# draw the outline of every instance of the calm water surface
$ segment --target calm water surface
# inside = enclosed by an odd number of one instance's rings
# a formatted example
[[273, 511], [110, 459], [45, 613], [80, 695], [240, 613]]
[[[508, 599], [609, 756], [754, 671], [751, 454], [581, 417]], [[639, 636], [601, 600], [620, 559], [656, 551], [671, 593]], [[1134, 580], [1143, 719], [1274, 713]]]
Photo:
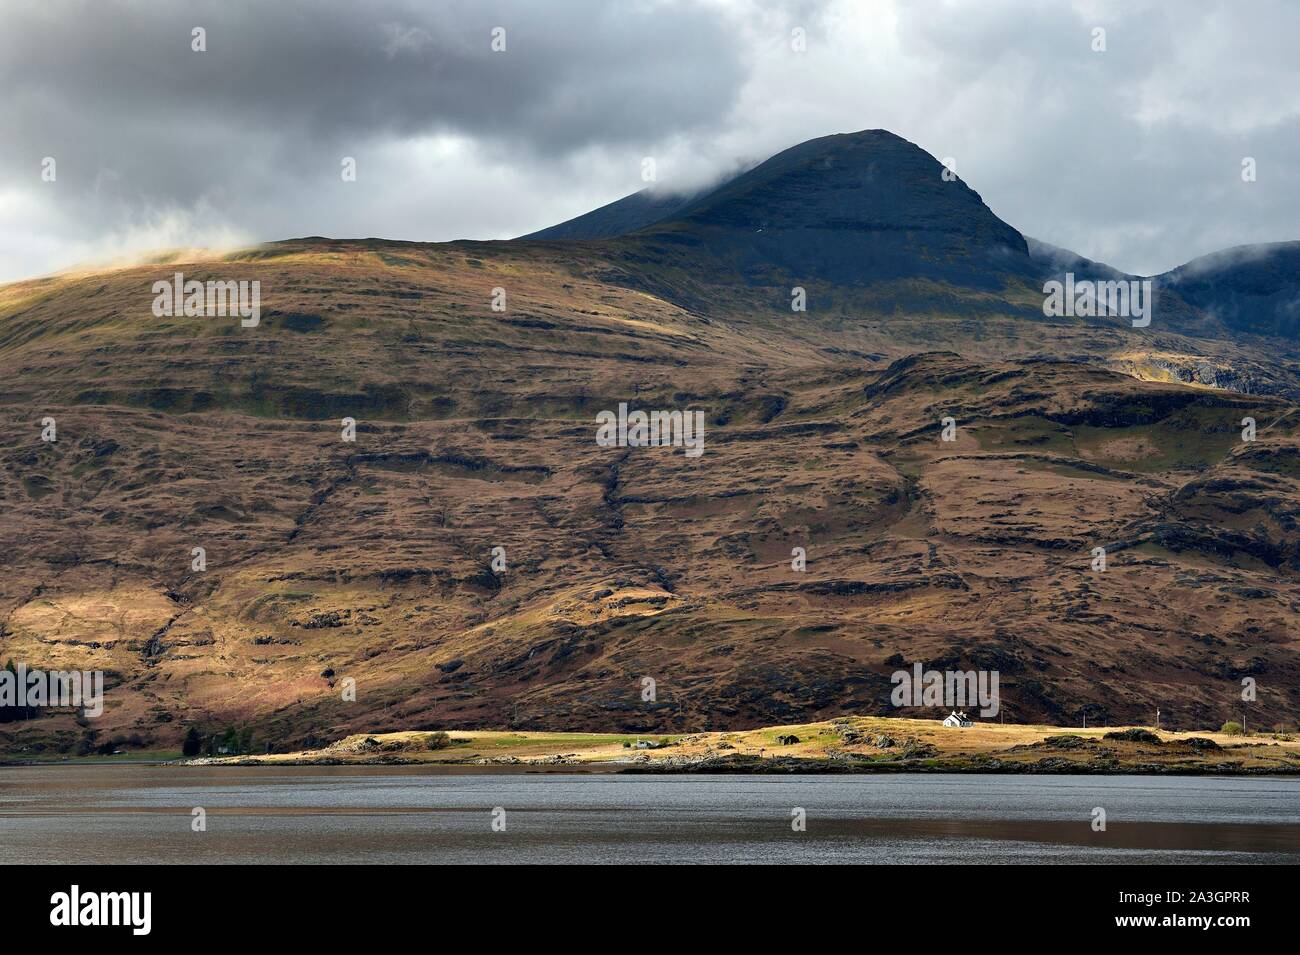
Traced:
[[[182, 767], [115, 764], [0, 767], [0, 864], [77, 862], [270, 863], [768, 862], [987, 863], [1018, 862], [1300, 863], [1300, 780], [1280, 778], [904, 775], [837, 777], [689, 776], [669, 777], [552, 773], [451, 773], [420, 767]], [[807, 830], [794, 833], [790, 814], [795, 806], [806, 810]], [[1093, 807], [1107, 811], [1107, 831], [1092, 831]], [[195, 806], [207, 813], [207, 832], [190, 829]], [[506, 831], [492, 831], [493, 807], [505, 808]]]

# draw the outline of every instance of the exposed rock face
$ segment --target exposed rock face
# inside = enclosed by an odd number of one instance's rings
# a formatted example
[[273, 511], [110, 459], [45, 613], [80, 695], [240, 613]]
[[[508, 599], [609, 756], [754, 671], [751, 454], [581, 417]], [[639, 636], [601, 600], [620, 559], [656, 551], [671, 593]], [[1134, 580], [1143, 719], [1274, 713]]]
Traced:
[[1295, 398], [1300, 394], [1286, 367], [1274, 362], [1266, 363], [1243, 356], [1233, 359], [1151, 352], [1134, 352], [1115, 356], [1107, 363], [1109, 367], [1144, 380], [1180, 382], [1247, 394], [1280, 395]]
[[1139, 728], [1132, 728], [1127, 730], [1107, 733], [1103, 735], [1103, 739], [1125, 742], [1143, 743], [1153, 745], [1162, 745], [1160, 738], [1153, 732]]

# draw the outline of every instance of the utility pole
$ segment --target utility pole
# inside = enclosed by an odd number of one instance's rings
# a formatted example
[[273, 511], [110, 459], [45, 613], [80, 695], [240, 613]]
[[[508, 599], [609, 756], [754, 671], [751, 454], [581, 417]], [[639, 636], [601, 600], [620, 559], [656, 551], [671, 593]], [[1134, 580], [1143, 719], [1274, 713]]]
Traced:
[[1159, 729], [1160, 727], [1160, 719], [1161, 717], [1160, 710], [1157, 706], [1156, 713], [1156, 728]]

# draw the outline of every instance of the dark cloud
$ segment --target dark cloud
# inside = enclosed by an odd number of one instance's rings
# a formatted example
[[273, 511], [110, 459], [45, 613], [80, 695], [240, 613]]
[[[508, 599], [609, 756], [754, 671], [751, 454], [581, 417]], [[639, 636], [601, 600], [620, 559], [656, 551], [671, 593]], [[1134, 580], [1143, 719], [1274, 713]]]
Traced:
[[[706, 129], [722, 120], [744, 78], [736, 48], [718, 11], [703, 7], [611, 4], [590, 0], [559, 3], [441, 2], [246, 2], [227, 0], [183, 5], [96, 2], [41, 4], [9, 11], [0, 39], [0, 82], [21, 94], [6, 101], [5, 129], [28, 155], [63, 154], [68, 167], [107, 165], [117, 171], [121, 188], [169, 199], [188, 199], [216, 184], [240, 185], [245, 175], [301, 174], [321, 164], [323, 150], [357, 150], [374, 141], [450, 132], [481, 139], [528, 160], [565, 155], [590, 144], [652, 143], [662, 136]], [[206, 29], [206, 53], [190, 50], [193, 27]], [[491, 30], [505, 28], [506, 52], [491, 51]]]

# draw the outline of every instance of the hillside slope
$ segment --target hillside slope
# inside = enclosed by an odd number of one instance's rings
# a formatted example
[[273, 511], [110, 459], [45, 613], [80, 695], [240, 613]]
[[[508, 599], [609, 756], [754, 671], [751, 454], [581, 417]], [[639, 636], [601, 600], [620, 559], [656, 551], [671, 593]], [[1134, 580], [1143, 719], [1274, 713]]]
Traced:
[[[1167, 724], [1206, 727], [1241, 715], [1242, 679], [1257, 681], [1252, 724], [1294, 720], [1299, 703], [1300, 485], [1293, 368], [1275, 339], [1213, 339], [1113, 320], [1047, 319], [1021, 266], [978, 274], [980, 261], [1033, 262], [1026, 243], [967, 194], [904, 185], [889, 201], [828, 206], [848, 172], [834, 162], [822, 183], [807, 178], [825, 155], [813, 149], [694, 205], [672, 221], [601, 241], [426, 244], [301, 238], [219, 257], [182, 255], [130, 267], [71, 273], [0, 288], [0, 504], [0, 656], [33, 666], [105, 669], [110, 683], [105, 716], [90, 723], [63, 712], [0, 726], [0, 748], [175, 744], [187, 728], [245, 724], [282, 749], [388, 729], [452, 726], [686, 732], [797, 722], [854, 712], [892, 714], [889, 674], [903, 664], [999, 670], [1007, 721], [1145, 723], [1158, 705]], [[705, 452], [597, 445], [596, 415], [625, 403], [644, 410], [699, 409], [707, 420]], [[245, 329], [237, 317], [154, 317], [152, 285], [181, 271], [188, 278], [261, 282], [261, 324]], [[837, 231], [848, 249], [907, 248], [920, 265], [883, 255], [799, 258]], [[791, 311], [789, 277], [807, 266], [808, 311]], [[45, 417], [57, 421], [57, 442], [40, 440]], [[342, 440], [342, 418], [356, 419], [356, 442]], [[1257, 420], [1258, 440], [1242, 441], [1245, 417]], [[956, 420], [956, 441], [941, 439], [942, 418]], [[1107, 548], [1107, 569], [1092, 569], [1095, 547]], [[206, 549], [206, 569], [192, 570], [193, 547]], [[806, 571], [791, 567], [794, 548], [806, 550]], [[756, 223], [770, 239], [740, 241]]]
[[[279, 290], [258, 329], [217, 318], [154, 319], [148, 312], [150, 283], [182, 262], [8, 290], [1, 357], [8, 428], [0, 445], [0, 498], [5, 503], [2, 655], [34, 665], [102, 668], [112, 673], [106, 717], [86, 728], [58, 715], [26, 724], [8, 739], [76, 747], [85, 736], [174, 742], [186, 724], [246, 723], [285, 746], [360, 731], [428, 725], [705, 730], [888, 709], [888, 676], [901, 660], [1000, 670], [1007, 719], [1128, 721], [1160, 705], [1169, 720], [1205, 726], [1234, 713], [1242, 676], [1258, 678], [1257, 720], [1286, 720], [1297, 708], [1297, 446], [1288, 402], [1135, 379], [1076, 362], [973, 360], [944, 352], [865, 364], [684, 312], [650, 297], [551, 273], [543, 261], [476, 259], [482, 250], [291, 246], [229, 264]], [[699, 408], [707, 414], [706, 453], [693, 459], [672, 448], [598, 448], [594, 415], [622, 400], [644, 408]], [[490, 290], [510, 273], [512, 311], [491, 313]], [[941, 441], [939, 419], [951, 414], [960, 424], [956, 443]], [[1243, 445], [1240, 418], [1259, 420], [1261, 440]], [[1104, 574], [1089, 569], [1094, 546], [1112, 552]], [[43, 416], [57, 418], [58, 442], [39, 441]], [[358, 419], [356, 443], [340, 440], [341, 417]], [[192, 547], [206, 548], [207, 570], [191, 571]], [[356, 703], [340, 698], [341, 678], [356, 679]], [[807, 549], [807, 571], [791, 570], [792, 548]], [[506, 548], [506, 573], [489, 568], [496, 546]], [[640, 700], [644, 677], [657, 681], [657, 701]]]

